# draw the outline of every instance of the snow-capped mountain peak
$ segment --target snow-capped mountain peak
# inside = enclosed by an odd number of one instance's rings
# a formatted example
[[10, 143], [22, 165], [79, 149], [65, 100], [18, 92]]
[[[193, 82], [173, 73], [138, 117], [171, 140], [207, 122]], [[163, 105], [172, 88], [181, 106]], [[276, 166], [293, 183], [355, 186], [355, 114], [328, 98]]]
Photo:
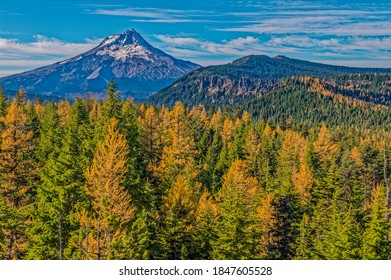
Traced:
[[162, 52], [154, 48], [148, 43], [144, 39], [142, 36], [133, 29], [131, 29], [124, 32], [124, 33], [112, 35], [103, 40], [101, 44], [97, 48], [96, 54], [100, 56], [108, 55], [118, 60], [126, 61], [126, 59], [130, 59], [135, 58], [144, 59], [150, 61], [156, 61], [156, 55], [167, 55]]
[[60, 62], [33, 70], [0, 79], [6, 89], [15, 90], [22, 86], [30, 93], [44, 93], [65, 95], [69, 93], [74, 95], [89, 92], [103, 92], [108, 82], [114, 78], [118, 83], [119, 89], [124, 92], [129, 92], [132, 96], [145, 97], [167, 85], [200, 66], [188, 61], [179, 60], [152, 46], [134, 29], [130, 29], [120, 34], [115, 34], [107, 37], [96, 47], [91, 50]]
[[104, 39], [100, 45], [97, 47], [100, 48], [107, 46], [115, 46], [119, 48], [129, 45], [133, 45], [134, 46], [138, 45], [146, 47], [150, 46], [144, 39], [137, 31], [133, 29], [130, 29], [120, 34], [117, 34], [111, 35]]

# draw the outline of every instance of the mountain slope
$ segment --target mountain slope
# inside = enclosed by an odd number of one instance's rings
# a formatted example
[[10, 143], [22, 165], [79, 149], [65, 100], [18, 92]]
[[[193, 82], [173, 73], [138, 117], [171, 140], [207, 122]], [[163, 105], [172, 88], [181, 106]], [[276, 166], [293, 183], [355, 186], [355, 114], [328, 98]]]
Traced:
[[272, 91], [260, 97], [253, 98], [238, 105], [237, 110], [249, 112], [255, 119], [263, 118], [274, 124], [280, 123], [283, 118], [288, 118], [297, 125], [303, 125], [310, 127], [317, 125], [323, 122], [333, 126], [337, 125], [349, 127], [355, 126], [359, 128], [387, 127], [391, 120], [391, 75], [380, 75], [381, 84], [374, 85], [373, 81], [377, 78], [373, 75], [349, 75], [336, 78], [328, 78], [296, 77], [288, 78], [280, 82]]
[[114, 78], [118, 84], [118, 89], [127, 95], [139, 98], [144, 98], [168, 85], [189, 72], [200, 66], [188, 61], [179, 60], [152, 46], [138, 33], [133, 28], [121, 34], [112, 35], [103, 40], [100, 45], [89, 51], [69, 59], [54, 64], [11, 76], [0, 78], [0, 82], [6, 89], [15, 90], [22, 86], [30, 93], [36, 93], [53, 94], [71, 98], [78, 95], [83, 95], [87, 92], [94, 93], [99, 93], [103, 91], [109, 81]]
[[273, 58], [264, 55], [260, 56], [247, 56], [225, 65], [211, 66], [198, 69], [186, 75], [167, 88], [163, 89], [158, 93], [150, 97], [149, 101], [154, 104], [164, 104], [171, 107], [177, 101], [181, 101], [191, 105], [195, 105], [200, 103], [206, 105], [215, 104], [218, 106], [233, 106], [244, 101], [252, 98], [261, 96], [273, 89], [281, 79], [293, 76], [299, 76], [306, 75], [320, 77], [343, 75], [357, 73], [391, 73], [391, 69], [373, 68], [358, 68], [328, 65], [288, 58], [284, 56], [277, 56]]

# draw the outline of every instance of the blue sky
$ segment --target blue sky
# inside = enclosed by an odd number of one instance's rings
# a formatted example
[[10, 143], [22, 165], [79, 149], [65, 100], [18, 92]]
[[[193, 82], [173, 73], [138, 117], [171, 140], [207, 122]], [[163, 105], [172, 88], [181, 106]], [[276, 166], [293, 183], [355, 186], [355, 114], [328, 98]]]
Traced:
[[106, 36], [134, 28], [151, 44], [178, 58], [189, 60], [205, 65], [225, 63], [248, 54], [265, 54], [271, 56], [282, 54], [290, 57], [340, 65], [376, 67], [391, 67], [391, 2], [386, 0], [374, 1], [351, 0], [347, 1], [297, 1], [241, 0], [237, 1], [225, 0], [199, 0], [195, 1], [173, 0], [166, 1], [144, 0], [118, 0], [114, 1], [94, 0], [42, 0], [38, 1], [24, 0], [0, 0], [0, 77], [43, 66], [78, 54], [95, 46]]

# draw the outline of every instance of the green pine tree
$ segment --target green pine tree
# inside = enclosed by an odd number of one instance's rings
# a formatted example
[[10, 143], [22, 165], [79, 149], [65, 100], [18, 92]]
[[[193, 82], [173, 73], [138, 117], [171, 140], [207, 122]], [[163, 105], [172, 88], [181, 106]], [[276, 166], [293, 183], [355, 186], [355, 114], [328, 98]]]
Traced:
[[213, 259], [253, 259], [256, 257], [257, 241], [257, 229], [256, 206], [255, 202], [258, 185], [257, 180], [246, 173], [245, 165], [243, 161], [237, 160], [232, 164], [227, 173], [223, 178], [223, 184], [217, 195], [218, 199], [217, 204], [220, 214], [219, 220], [215, 229], [217, 237], [212, 243], [213, 247], [212, 255]]
[[385, 192], [385, 188], [382, 184], [373, 191], [373, 202], [370, 209], [369, 218], [367, 226], [363, 234], [362, 251], [362, 258], [371, 260], [390, 259], [391, 257], [391, 241], [385, 237], [389, 236], [391, 226], [388, 220], [387, 222], [386, 213], [385, 203], [386, 197]]

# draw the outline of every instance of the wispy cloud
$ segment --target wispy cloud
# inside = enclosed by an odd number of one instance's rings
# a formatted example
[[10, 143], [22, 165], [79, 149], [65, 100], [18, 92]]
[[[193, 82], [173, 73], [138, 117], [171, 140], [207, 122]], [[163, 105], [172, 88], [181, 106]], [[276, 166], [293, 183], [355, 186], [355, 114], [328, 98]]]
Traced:
[[245, 53], [249, 53], [253, 51], [261, 51], [261, 46], [259, 43], [259, 39], [251, 36], [243, 37], [239, 37], [235, 39], [229, 40], [224, 40], [220, 42], [214, 42], [206, 40], [201, 40], [196, 38], [186, 37], [178, 37], [163, 35], [156, 35], [155, 37], [163, 43], [163, 47], [165, 47], [170, 51], [176, 53], [181, 52], [181, 54], [185, 54], [187, 50], [187, 53], [193, 55], [193, 54], [206, 55], [237, 55]]
[[[205, 65], [221, 63], [225, 63], [231, 61], [232, 59], [247, 55], [256, 54], [276, 54], [274, 46], [266, 44], [259, 39], [252, 36], [239, 37], [229, 40], [223, 40], [219, 42], [215, 42], [207, 40], [198, 39], [194, 37], [190, 37], [161, 35], [155, 35], [155, 38], [158, 39], [157, 45], [168, 51], [172, 55], [185, 59], [189, 59], [201, 64]], [[279, 49], [282, 53], [292, 53], [296, 52], [296, 49], [289, 46], [284, 46]]]
[[169, 9], [147, 8], [107, 8], [103, 9], [89, 9], [85, 10], [86, 13], [91, 14], [113, 16], [130, 17], [133, 21], [140, 22], [153, 22], [170, 23], [193, 22], [208, 22], [212, 21], [205, 15], [211, 15], [211, 12], [207, 11], [195, 10], [187, 10]]
[[87, 39], [84, 43], [74, 43], [64, 42], [55, 38], [50, 38], [40, 35], [36, 35], [34, 42], [23, 43], [15, 39], [0, 38], [0, 76], [3, 76], [24, 71], [49, 64], [81, 53], [86, 51], [97, 45], [100, 40], [91, 40]]
[[257, 55], [262, 54], [271, 55], [284, 54], [300, 58], [306, 57], [318, 61], [331, 61], [335, 60], [333, 64], [341, 63], [341, 59], [359, 61], [357, 58], [365, 55], [366, 62], [365, 65], [378, 65], [382, 67], [386, 65], [386, 61], [391, 61], [390, 51], [391, 47], [391, 37], [376, 38], [369, 36], [370, 37], [325, 38], [321, 39], [312, 37], [307, 35], [296, 35], [274, 36], [267, 40], [262, 40], [252, 36], [240, 37], [230, 40], [223, 40], [219, 42], [198, 39], [194, 37], [175, 36], [163, 35], [154, 35], [158, 40], [157, 44], [175, 56], [185, 59], [189, 59], [204, 65], [229, 62], [234, 58], [253, 54]]
[[6, 30], [0, 30], [0, 35], [17, 35], [21, 33], [15, 32], [14, 32]]
[[295, 35], [291, 36], [286, 36], [272, 37], [265, 45], [277, 48], [282, 47], [292, 47], [303, 50], [303, 51], [312, 49], [315, 52], [326, 52], [324, 51], [339, 53], [343, 53], [352, 55], [356, 55], [360, 52], [366, 52], [368, 55], [373, 54], [389, 53], [391, 49], [391, 37], [386, 37], [378, 38], [370, 36], [350, 37], [346, 37], [323, 39], [312, 38], [306, 35]]
[[[230, 26], [214, 26], [213, 30], [218, 31], [250, 33], [263, 35], [294, 34], [309, 34], [312, 36], [386, 36], [391, 35], [391, 5], [381, 1], [375, 5], [370, 2], [366, 3], [362, 2], [347, 4], [347, 2], [327, 1], [270, 1], [266, 0], [261, 2], [255, 1], [242, 1], [242, 8], [244, 4], [253, 9], [246, 9], [227, 13], [234, 18]], [[250, 21], [246, 25], [245, 21]]]
[[5, 16], [21, 16], [24, 14], [20, 13], [12, 12], [8, 11], [0, 10], [0, 15]]
[[0, 38], [0, 52], [3, 54], [11, 53], [9, 54], [19, 54], [23, 56], [27, 54], [33, 54], [54, 55], [67, 56], [81, 52], [87, 50], [93, 46], [96, 45], [97, 41], [88, 40], [84, 43], [72, 43], [64, 42], [55, 38], [49, 38], [45, 36], [41, 35], [34, 36], [35, 40], [34, 42], [24, 43], [19, 42], [17, 39], [10, 39]]
[[[122, 22], [137, 22], [136, 26], [147, 26], [145, 30], [152, 30], [159, 35], [144, 34], [152, 44], [177, 57], [194, 61], [204, 65], [228, 62], [245, 55], [256, 54], [276, 55], [283, 54], [293, 57], [339, 64], [353, 65], [346, 62], [358, 63], [362, 61], [362, 66], [383, 66], [391, 60], [391, 4], [385, 0], [369, 1], [344, 1], [322, 0], [304, 1], [290, 0], [286, 1], [258, 0], [227, 0], [205, 1], [201, 0], [196, 4], [173, 5], [171, 1], [160, 2], [154, 7], [142, 7], [128, 4], [120, 1], [120, 5], [115, 5], [94, 3], [77, 5], [79, 11], [92, 15], [98, 20], [103, 16], [108, 17], [114, 23], [116, 19]], [[16, 39], [17, 35], [5, 30], [0, 30], [0, 76], [41, 66], [79, 54], [95, 46], [98, 42], [84, 41], [77, 44], [37, 35], [32, 42], [22, 42]], [[8, 13], [5, 11], [0, 11], [0, 17]]]
[[345, 17], [332, 15], [334, 16], [283, 16], [264, 19], [255, 24], [248, 24], [224, 28], [214, 28], [217, 31], [243, 32], [261, 34], [310, 34], [320, 36], [328, 35], [337, 36], [382, 36], [391, 35], [391, 21], [381, 21], [378, 19], [370, 21], [361, 22], [356, 19], [350, 19]]

